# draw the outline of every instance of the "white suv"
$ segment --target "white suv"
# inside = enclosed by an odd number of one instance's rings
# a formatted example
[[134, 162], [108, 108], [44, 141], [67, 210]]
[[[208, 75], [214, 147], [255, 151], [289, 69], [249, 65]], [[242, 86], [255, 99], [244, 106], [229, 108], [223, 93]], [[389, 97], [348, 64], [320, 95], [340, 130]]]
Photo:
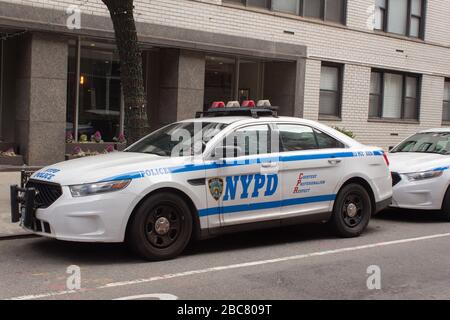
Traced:
[[92, 242], [128, 242], [139, 255], [150, 260], [172, 259], [181, 253], [191, 238], [205, 238], [232, 231], [284, 225], [295, 223], [329, 222], [341, 237], [352, 237], [360, 235], [368, 225], [371, 215], [391, 204], [392, 182], [385, 153], [378, 148], [364, 146], [343, 134], [319, 123], [297, 118], [279, 117], [269, 108], [223, 108], [219, 107], [202, 114], [198, 118], [174, 123], [157, 130], [129, 147], [125, 151], [64, 162], [47, 167], [35, 173], [23, 188], [11, 186], [13, 221], [22, 223], [25, 229], [40, 235], [62, 240]]

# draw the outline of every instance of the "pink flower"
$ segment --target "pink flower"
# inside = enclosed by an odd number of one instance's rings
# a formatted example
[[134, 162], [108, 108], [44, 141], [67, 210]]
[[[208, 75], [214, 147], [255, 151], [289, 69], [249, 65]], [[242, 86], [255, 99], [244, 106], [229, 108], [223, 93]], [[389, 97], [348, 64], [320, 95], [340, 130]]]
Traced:
[[101, 133], [98, 131], [96, 131], [93, 137], [94, 137], [94, 139], [97, 143], [101, 142], [102, 138]]
[[119, 133], [118, 142], [123, 143], [127, 142], [126, 141], [125, 137], [123, 133], [121, 133], [120, 135]]
[[106, 152], [110, 153], [115, 151], [114, 146], [112, 145], [108, 145], [105, 150]]
[[75, 148], [74, 146], [73, 153], [73, 154], [77, 155], [75, 154], [80, 154], [82, 151], [82, 149], [78, 146], [76, 146]]

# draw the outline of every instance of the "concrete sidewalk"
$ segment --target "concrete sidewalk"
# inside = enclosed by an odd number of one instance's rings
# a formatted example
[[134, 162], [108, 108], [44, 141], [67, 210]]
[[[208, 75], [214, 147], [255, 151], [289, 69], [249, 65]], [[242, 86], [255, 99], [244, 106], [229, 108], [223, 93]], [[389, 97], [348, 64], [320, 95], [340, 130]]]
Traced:
[[19, 224], [11, 224], [10, 199], [10, 185], [15, 184], [20, 184], [20, 172], [0, 172], [0, 237], [21, 235], [28, 234], [23, 229], [19, 227]]

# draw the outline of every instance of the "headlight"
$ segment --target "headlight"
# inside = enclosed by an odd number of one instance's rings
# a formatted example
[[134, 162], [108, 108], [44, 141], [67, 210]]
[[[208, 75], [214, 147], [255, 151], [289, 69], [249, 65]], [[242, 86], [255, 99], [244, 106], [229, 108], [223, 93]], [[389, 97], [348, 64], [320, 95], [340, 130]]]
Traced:
[[94, 183], [90, 184], [74, 185], [69, 187], [73, 197], [80, 197], [98, 194], [116, 191], [121, 190], [125, 188], [130, 184], [131, 180], [125, 180], [105, 182]]
[[439, 171], [429, 171], [413, 173], [404, 174], [410, 182], [411, 181], [416, 181], [421, 180], [430, 179], [442, 176], [443, 172], [442, 170], [437, 170]]

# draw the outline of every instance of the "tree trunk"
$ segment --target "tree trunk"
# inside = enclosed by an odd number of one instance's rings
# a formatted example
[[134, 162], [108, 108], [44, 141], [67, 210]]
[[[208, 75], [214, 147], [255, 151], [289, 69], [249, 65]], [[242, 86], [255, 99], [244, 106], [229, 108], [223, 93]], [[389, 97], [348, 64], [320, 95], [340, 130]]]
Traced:
[[115, 32], [116, 43], [119, 53], [121, 69], [121, 81], [123, 90], [125, 107], [125, 134], [128, 144], [133, 143], [148, 133], [148, 120], [146, 110], [146, 100], [143, 77], [142, 57], [138, 42], [136, 26], [133, 14], [134, 5], [132, 0], [102, 0], [109, 10]]

